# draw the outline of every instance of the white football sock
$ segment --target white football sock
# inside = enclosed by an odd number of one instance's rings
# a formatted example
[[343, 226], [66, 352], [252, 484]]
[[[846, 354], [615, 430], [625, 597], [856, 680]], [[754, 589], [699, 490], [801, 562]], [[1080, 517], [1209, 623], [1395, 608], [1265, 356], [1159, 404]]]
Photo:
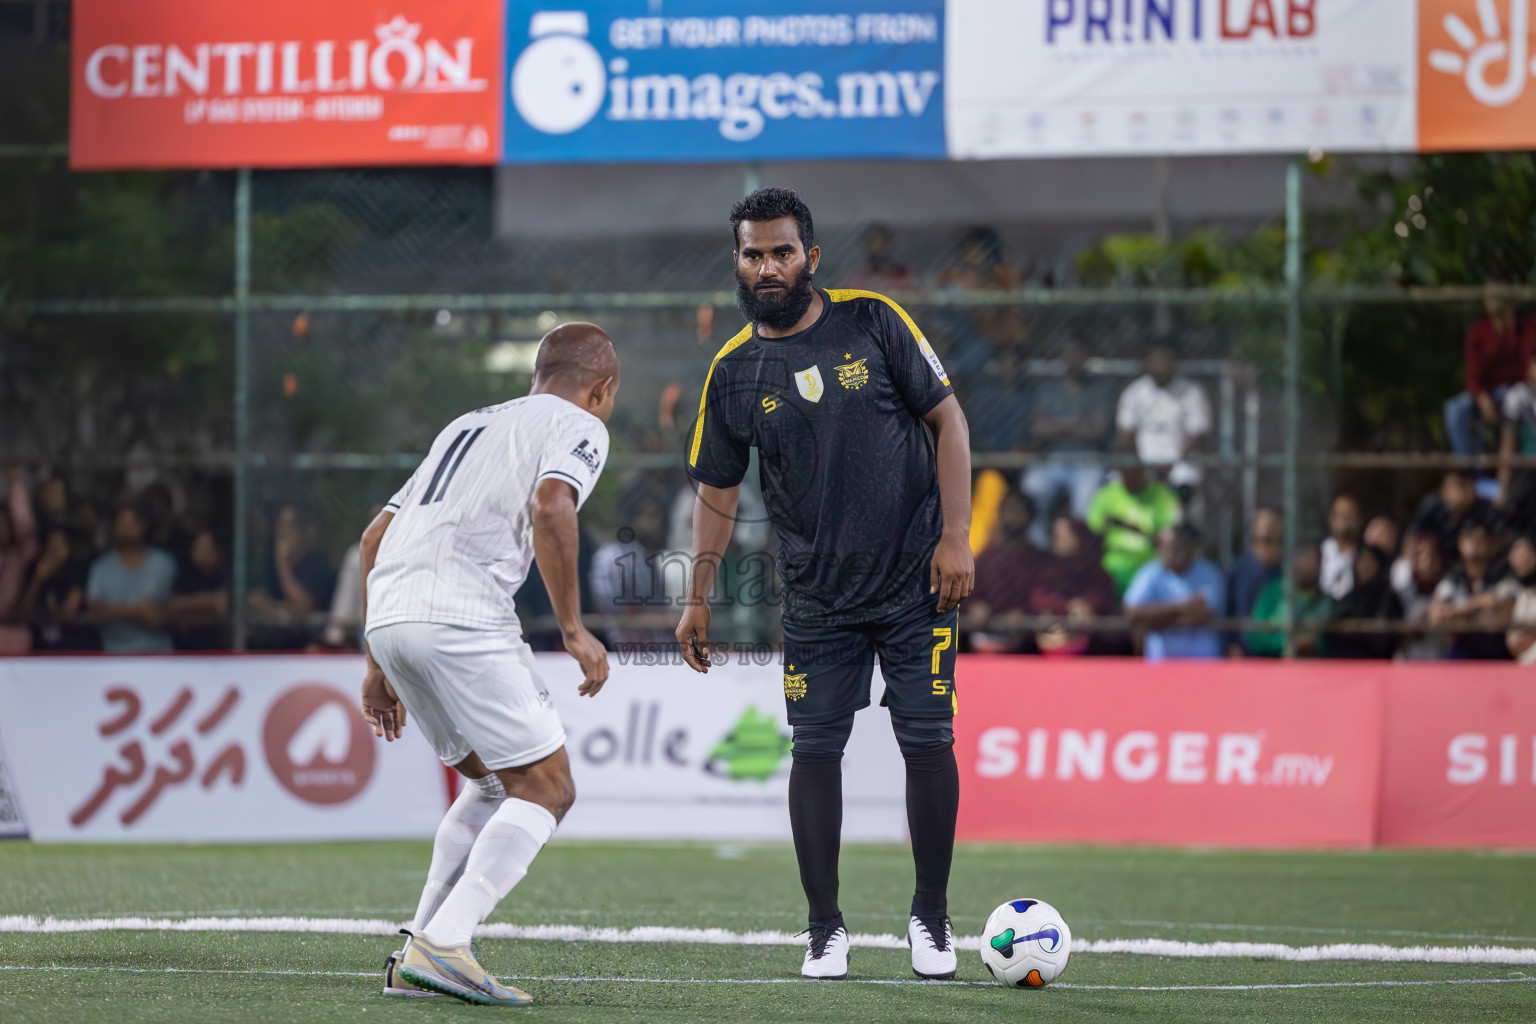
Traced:
[[436, 946], [458, 946], [469, 942], [473, 931], [524, 876], [539, 851], [555, 831], [557, 821], [549, 811], [539, 805], [516, 798], [507, 798], [484, 827], [475, 841], [462, 875], [432, 918], [423, 934], [427, 941]]
[[427, 882], [423, 890], [411, 928], [412, 932], [419, 933], [425, 928], [463, 870], [475, 841], [482, 829], [505, 800], [505, 790], [499, 778], [492, 773], [479, 780], [466, 780], [460, 793], [442, 820], [436, 835]]

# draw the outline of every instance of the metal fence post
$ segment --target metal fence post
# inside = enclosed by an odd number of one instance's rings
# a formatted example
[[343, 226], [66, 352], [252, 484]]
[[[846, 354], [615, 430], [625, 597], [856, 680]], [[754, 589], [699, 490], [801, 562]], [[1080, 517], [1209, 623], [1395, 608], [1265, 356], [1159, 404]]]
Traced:
[[1286, 167], [1286, 240], [1284, 270], [1287, 295], [1287, 310], [1284, 358], [1283, 569], [1283, 621], [1285, 633], [1284, 654], [1294, 658], [1296, 651], [1295, 631], [1296, 621], [1294, 559], [1299, 511], [1297, 469], [1299, 413], [1299, 357], [1302, 316], [1303, 273], [1302, 262], [1303, 227], [1301, 161], [1294, 157]]
[[237, 173], [235, 196], [234, 253], [234, 326], [235, 348], [234, 383], [234, 532], [232, 540], [232, 607], [233, 645], [236, 650], [246, 650], [248, 634], [246, 597], [249, 577], [249, 505], [250, 501], [248, 472], [250, 427], [249, 418], [250, 332], [250, 259], [251, 169], [242, 167]]

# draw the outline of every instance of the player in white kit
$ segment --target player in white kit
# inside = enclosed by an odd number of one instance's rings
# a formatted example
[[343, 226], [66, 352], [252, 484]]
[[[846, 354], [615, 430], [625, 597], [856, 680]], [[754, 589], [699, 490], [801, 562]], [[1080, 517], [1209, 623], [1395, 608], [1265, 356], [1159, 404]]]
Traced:
[[471, 933], [524, 875], [575, 799], [563, 728], [516, 619], [513, 598], [536, 558], [567, 648], [585, 673], [580, 695], [596, 694], [608, 677], [607, 651], [580, 621], [577, 512], [601, 474], [608, 447], [606, 427], [620, 380], [612, 340], [593, 324], [572, 323], [557, 327], [542, 340], [528, 396], [465, 414], [439, 434], [426, 458], [362, 537], [367, 667], [361, 706], [377, 735], [393, 741], [411, 716], [444, 762], [468, 780], [438, 829], [428, 876], [405, 946], [386, 962], [385, 994], [426, 996], [438, 993], [488, 1005], [527, 1005], [527, 993], [501, 984], [478, 964], [470, 945]]

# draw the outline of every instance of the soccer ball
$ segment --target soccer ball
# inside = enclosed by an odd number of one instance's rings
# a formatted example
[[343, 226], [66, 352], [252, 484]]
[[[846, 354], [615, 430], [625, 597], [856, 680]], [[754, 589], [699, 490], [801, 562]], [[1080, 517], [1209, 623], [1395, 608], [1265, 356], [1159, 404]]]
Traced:
[[1011, 987], [1028, 988], [1041, 987], [1055, 980], [1064, 970], [1070, 958], [1071, 932], [1061, 915], [1049, 904], [1033, 899], [1017, 899], [997, 907], [989, 917], [982, 935], [980, 951], [983, 962], [994, 978]]

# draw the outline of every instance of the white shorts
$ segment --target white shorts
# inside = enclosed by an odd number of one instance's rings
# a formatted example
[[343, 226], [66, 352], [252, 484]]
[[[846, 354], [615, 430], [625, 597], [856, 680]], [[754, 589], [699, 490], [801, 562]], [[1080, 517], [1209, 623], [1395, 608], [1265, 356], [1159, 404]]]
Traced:
[[474, 751], [487, 768], [496, 770], [534, 763], [564, 746], [567, 737], [528, 645], [501, 631], [478, 630], [427, 622], [402, 622], [382, 626], [367, 633], [368, 647], [407, 709], [407, 723], [419, 727], [445, 765], [455, 765]]

